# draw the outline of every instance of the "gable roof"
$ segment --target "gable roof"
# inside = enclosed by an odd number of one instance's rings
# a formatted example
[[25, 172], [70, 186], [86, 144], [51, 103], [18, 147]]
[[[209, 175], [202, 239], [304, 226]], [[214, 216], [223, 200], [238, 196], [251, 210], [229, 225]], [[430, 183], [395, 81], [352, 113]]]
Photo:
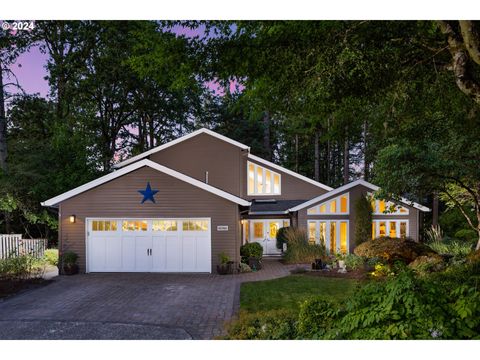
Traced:
[[248, 158], [252, 160], [263, 164], [275, 169], [283, 172], [297, 178], [321, 188], [325, 190], [329, 191], [333, 190], [333, 188], [302, 175], [276, 164], [249, 153]]
[[87, 191], [105, 183], [127, 174], [140, 168], [146, 166], [173, 177], [197, 187], [211, 193], [238, 204], [244, 206], [249, 206], [250, 202], [212, 186], [198, 180], [176, 171], [147, 159], [143, 159], [130, 165], [94, 180], [41, 203], [42, 206], [52, 207], [57, 205], [61, 202]]
[[[300, 210], [319, 202], [330, 197], [344, 192], [344, 191], [354, 187], [358, 185], [362, 185], [374, 191], [378, 191], [380, 188], [362, 179], [357, 180], [337, 188], [329, 192], [305, 202], [289, 209], [292, 212]], [[425, 212], [430, 212], [431, 210], [423, 205], [410, 201], [404, 198], [401, 198], [401, 202], [407, 205], [415, 208]]]
[[221, 140], [231, 144], [240, 148], [247, 150], [251, 148], [243, 144], [206, 128], [202, 128], [191, 133], [178, 138], [162, 145], [158, 146], [126, 160], [114, 165], [113, 168], [118, 169], [142, 159], [150, 155], [165, 149], [201, 134], [207, 134]]

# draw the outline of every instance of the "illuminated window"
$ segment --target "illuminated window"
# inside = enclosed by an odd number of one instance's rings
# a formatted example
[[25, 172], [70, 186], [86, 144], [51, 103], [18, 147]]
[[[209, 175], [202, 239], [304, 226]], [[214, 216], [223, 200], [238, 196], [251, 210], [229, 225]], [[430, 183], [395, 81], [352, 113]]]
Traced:
[[396, 222], [390, 222], [390, 231], [389, 236], [393, 238], [397, 237], [396, 236]]
[[334, 200], [330, 202], [330, 213], [336, 213], [336, 208], [337, 208], [336, 204], [336, 200]]
[[92, 221], [92, 231], [117, 231], [117, 221], [111, 220], [96, 220]]
[[281, 193], [281, 178], [279, 174], [272, 171], [263, 167], [250, 162], [248, 162], [248, 184], [247, 188], [248, 192], [248, 195], [272, 195]]
[[314, 207], [307, 210], [308, 215], [309, 214], [316, 214], [317, 212], [318, 207]]
[[249, 222], [247, 219], [245, 222], [245, 239], [248, 243], [249, 239]]
[[326, 233], [327, 229], [326, 222], [320, 222], [319, 225], [319, 239], [321, 244], [326, 245]]
[[208, 229], [208, 221], [204, 220], [185, 220], [187, 221], [183, 221], [182, 227], [183, 231], [207, 231]]
[[253, 194], [254, 192], [254, 165], [250, 163], [248, 166], [248, 192], [249, 194]]
[[405, 222], [400, 222], [400, 236], [401, 238], [405, 238], [407, 235], [407, 223]]
[[254, 237], [257, 238], [262, 238], [264, 237], [263, 232], [263, 222], [254, 222]]
[[372, 198], [371, 201], [372, 212], [375, 213], [376, 211], [376, 203], [375, 199]]
[[385, 201], [381, 200], [380, 200], [378, 204], [378, 212], [380, 213], [384, 213], [385, 211]]
[[382, 222], [379, 222], [379, 236], [381, 237], [385, 237], [386, 235], [386, 223], [384, 221], [380, 221]]
[[372, 239], [375, 239], [376, 237], [376, 222], [372, 222]]
[[326, 213], [326, 205], [324, 204], [320, 206], [320, 213]]
[[290, 225], [289, 221], [288, 220], [284, 220], [283, 223], [283, 227], [289, 227]]
[[348, 211], [347, 207], [348, 205], [348, 201], [347, 196], [341, 196], [340, 201], [340, 212], [343, 213], [347, 213]]
[[154, 220], [152, 223], [152, 230], [155, 231], [177, 231], [177, 221], [171, 220]]
[[270, 222], [269, 227], [269, 235], [271, 239], [276, 239], [276, 237], [278, 229], [278, 223], [276, 222]]
[[126, 220], [128, 221], [123, 221], [122, 226], [122, 230], [125, 231], [147, 231], [147, 227], [148, 227], [146, 219], [142, 221], [138, 220]]
[[408, 213], [408, 210], [406, 208], [402, 207], [401, 207], [399, 211], [401, 213]]
[[315, 244], [316, 240], [316, 223], [314, 222], [310, 222], [308, 223], [309, 229], [309, 244]]
[[346, 254], [347, 252], [347, 222], [340, 222], [340, 249], [341, 253]]
[[336, 222], [330, 222], [330, 251], [331, 253], [335, 253], [336, 251]]

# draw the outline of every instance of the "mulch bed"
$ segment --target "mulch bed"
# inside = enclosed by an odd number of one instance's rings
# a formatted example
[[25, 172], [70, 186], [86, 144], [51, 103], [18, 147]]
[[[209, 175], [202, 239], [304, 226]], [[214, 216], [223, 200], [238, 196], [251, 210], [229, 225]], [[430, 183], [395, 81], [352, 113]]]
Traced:
[[53, 281], [51, 280], [46, 280], [42, 278], [33, 278], [31, 279], [8, 280], [4, 279], [0, 280], [0, 299], [2, 299], [24, 291], [41, 287], [47, 285]]

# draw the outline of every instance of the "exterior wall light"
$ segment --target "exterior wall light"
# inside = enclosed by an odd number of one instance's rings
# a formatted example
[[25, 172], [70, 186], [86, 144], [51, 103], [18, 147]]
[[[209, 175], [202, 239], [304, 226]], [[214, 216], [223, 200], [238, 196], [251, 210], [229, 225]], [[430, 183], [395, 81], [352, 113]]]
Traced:
[[76, 215], [70, 215], [69, 218], [69, 222], [71, 223], [75, 223], [76, 221]]

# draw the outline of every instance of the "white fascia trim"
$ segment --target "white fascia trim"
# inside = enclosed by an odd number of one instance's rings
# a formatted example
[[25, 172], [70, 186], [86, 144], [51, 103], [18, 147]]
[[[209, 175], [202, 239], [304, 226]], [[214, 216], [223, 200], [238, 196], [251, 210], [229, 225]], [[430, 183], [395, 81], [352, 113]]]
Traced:
[[[374, 191], [377, 191], [381, 188], [368, 182], [362, 179], [359, 179], [335, 189], [325, 194], [319, 196], [306, 202], [289, 209], [290, 212], [298, 211], [325, 199], [343, 192], [349, 189], [358, 185], [362, 185]], [[405, 204], [413, 207], [425, 212], [430, 212], [430, 209], [418, 203], [412, 202], [405, 198], [401, 198], [400, 201]]]
[[234, 195], [233, 195], [181, 173], [156, 163], [148, 159], [144, 159], [121, 169], [113, 172], [62, 194], [41, 203], [42, 206], [50, 207], [58, 204], [63, 201], [89, 190], [100, 185], [136, 170], [142, 167], [146, 166], [176, 178], [199, 188], [226, 199], [243, 206], [250, 206], [251, 203]]
[[309, 178], [299, 174], [295, 172], [278, 165], [271, 162], [249, 153], [248, 158], [254, 161], [261, 163], [277, 170], [285, 173], [300, 179], [304, 181], [319, 187], [325, 190], [329, 191], [333, 190], [333, 188]]
[[152, 154], [160, 151], [184, 141], [201, 134], [207, 134], [221, 140], [241, 148], [242, 149], [249, 149], [249, 147], [241, 143], [224, 136], [205, 128], [202, 128], [191, 133], [149, 150], [131, 158], [114, 165], [113, 166], [114, 169], [118, 169], [142, 159]]

